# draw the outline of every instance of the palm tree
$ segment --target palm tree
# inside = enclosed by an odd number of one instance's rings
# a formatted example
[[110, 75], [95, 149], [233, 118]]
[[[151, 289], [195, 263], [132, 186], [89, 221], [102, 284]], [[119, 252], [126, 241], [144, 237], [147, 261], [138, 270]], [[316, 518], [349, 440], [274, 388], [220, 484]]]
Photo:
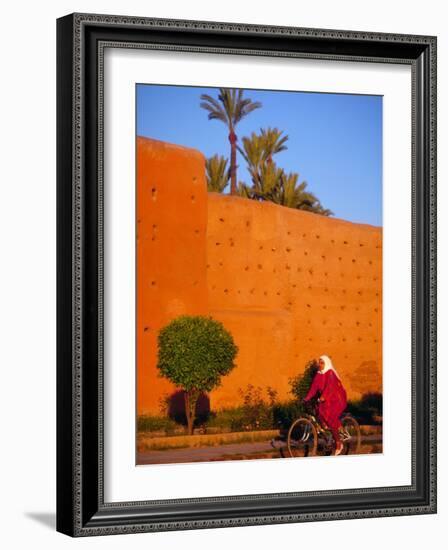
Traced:
[[270, 201], [280, 205], [316, 213], [327, 216], [334, 214], [330, 210], [323, 208], [317, 197], [306, 189], [308, 183], [304, 182], [298, 185], [299, 175], [295, 173], [286, 174], [283, 169], [279, 168], [272, 158], [276, 154], [287, 149], [285, 144], [288, 139], [288, 135], [284, 135], [276, 128], [261, 129], [259, 134], [252, 133], [250, 137], [242, 137], [242, 147], [238, 148], [247, 163], [248, 169], [252, 182], [251, 188], [241, 184], [238, 191], [239, 195], [261, 201]]
[[296, 173], [291, 173], [287, 174], [283, 172], [280, 178], [280, 185], [276, 187], [276, 193], [272, 196], [271, 200], [276, 203], [288, 207], [311, 212], [322, 215], [329, 216], [333, 214], [331, 210], [323, 208], [320, 202], [314, 194], [306, 190], [307, 183], [303, 182], [298, 185], [299, 175]]
[[230, 144], [230, 168], [231, 190], [232, 195], [237, 193], [237, 175], [236, 154], [237, 150], [236, 146], [237, 138], [235, 131], [237, 124], [245, 117], [253, 111], [261, 107], [261, 103], [257, 101], [253, 102], [250, 98], [243, 98], [244, 89], [224, 88], [219, 88], [218, 100], [207, 94], [202, 94], [200, 106], [209, 112], [208, 119], [211, 120], [215, 119], [223, 122], [228, 127], [229, 133], [228, 137]]
[[275, 128], [270, 128], [265, 129], [260, 129], [260, 136], [263, 142], [265, 159], [268, 163], [272, 163], [272, 156], [278, 153], [287, 149], [286, 142], [290, 138], [286, 135], [282, 136], [283, 132]]
[[[271, 170], [266, 169], [273, 163], [272, 156], [287, 149], [285, 144], [289, 137], [276, 128], [269, 128], [265, 129], [261, 128], [259, 135], [253, 132], [250, 137], [244, 137], [242, 141], [243, 147], [238, 149], [246, 161], [253, 184], [255, 190], [261, 190], [262, 185], [261, 178], [266, 177], [275, 177], [276, 169]], [[260, 174], [264, 171], [264, 175]]]
[[224, 157], [216, 154], [206, 160], [206, 169], [207, 187], [208, 191], [222, 193], [224, 189], [227, 185], [230, 178], [230, 172], [227, 166], [228, 160]]

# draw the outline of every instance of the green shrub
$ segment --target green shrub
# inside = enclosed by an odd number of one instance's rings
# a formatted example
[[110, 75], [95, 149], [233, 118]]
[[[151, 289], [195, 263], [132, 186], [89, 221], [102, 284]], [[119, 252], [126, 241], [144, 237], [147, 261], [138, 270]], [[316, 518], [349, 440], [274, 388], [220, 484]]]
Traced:
[[166, 434], [166, 435], [170, 435], [174, 433], [177, 427], [176, 423], [172, 420], [168, 418], [164, 417], [145, 415], [140, 415], [137, 419], [137, 432], [162, 432]]
[[303, 373], [289, 379], [289, 383], [291, 387], [290, 393], [300, 402], [301, 402], [308, 392], [318, 368], [317, 364], [314, 360], [310, 360], [307, 364]]
[[245, 389], [239, 389], [239, 393], [243, 401], [242, 409], [244, 429], [248, 430], [267, 429], [272, 429], [273, 423], [272, 408], [276, 400], [277, 392], [269, 386], [266, 389], [267, 399], [263, 395], [263, 391], [261, 387], [257, 387], [249, 383]]
[[382, 417], [382, 394], [370, 392], [365, 394], [358, 400], [352, 400], [348, 401], [347, 410], [349, 412], [357, 419], [360, 424], [371, 425], [380, 424]]
[[293, 421], [299, 417], [304, 414], [303, 405], [299, 401], [295, 400], [290, 401], [276, 404], [273, 408], [273, 423], [275, 427], [283, 431], [287, 431], [291, 425]]
[[242, 407], [235, 407], [221, 410], [211, 413], [207, 423], [207, 428], [216, 428], [225, 431], [244, 431], [244, 412]]

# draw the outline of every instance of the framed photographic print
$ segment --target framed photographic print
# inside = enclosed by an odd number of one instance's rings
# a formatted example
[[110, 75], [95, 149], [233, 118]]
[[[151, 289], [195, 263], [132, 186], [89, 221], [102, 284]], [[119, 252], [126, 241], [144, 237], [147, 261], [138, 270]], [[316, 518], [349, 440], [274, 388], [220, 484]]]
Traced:
[[58, 213], [57, 530], [80, 536], [432, 513], [436, 512], [436, 37], [83, 14], [74, 14], [57, 20]]

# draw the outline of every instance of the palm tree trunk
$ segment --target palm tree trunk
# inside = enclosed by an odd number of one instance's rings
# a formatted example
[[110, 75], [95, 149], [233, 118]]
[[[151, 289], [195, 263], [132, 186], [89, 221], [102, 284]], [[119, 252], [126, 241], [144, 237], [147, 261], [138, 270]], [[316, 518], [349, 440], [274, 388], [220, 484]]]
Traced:
[[230, 163], [230, 171], [231, 183], [230, 194], [234, 196], [237, 192], [237, 177], [236, 154], [236, 145], [237, 137], [233, 130], [229, 134], [229, 139], [231, 148]]

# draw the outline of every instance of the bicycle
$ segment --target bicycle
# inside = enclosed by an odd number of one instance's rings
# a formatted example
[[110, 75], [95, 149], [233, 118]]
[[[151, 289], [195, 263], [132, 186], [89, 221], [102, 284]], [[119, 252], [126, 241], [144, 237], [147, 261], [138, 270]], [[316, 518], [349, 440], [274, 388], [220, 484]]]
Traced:
[[[318, 454], [328, 455], [333, 453], [335, 445], [334, 439], [329, 429], [322, 426], [314, 413], [307, 413], [295, 420], [289, 428], [287, 436], [287, 446], [288, 452], [291, 457], [300, 457], [315, 456]], [[341, 427], [339, 432], [344, 448], [342, 453], [348, 455], [352, 449], [354, 454], [358, 454], [361, 446], [361, 433], [359, 425], [356, 419], [349, 413], [345, 413], [341, 418]]]

